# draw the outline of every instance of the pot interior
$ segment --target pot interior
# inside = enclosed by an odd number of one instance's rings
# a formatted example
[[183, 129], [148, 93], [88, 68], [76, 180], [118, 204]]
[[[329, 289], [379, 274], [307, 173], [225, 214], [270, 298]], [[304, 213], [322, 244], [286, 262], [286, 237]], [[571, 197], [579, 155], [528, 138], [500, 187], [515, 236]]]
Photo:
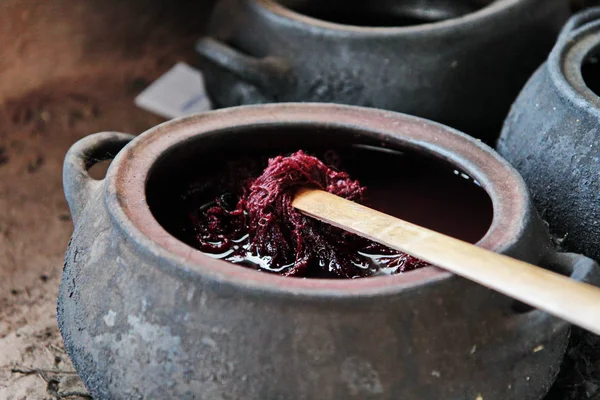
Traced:
[[598, 96], [600, 96], [600, 46], [597, 46], [585, 57], [581, 66], [581, 73], [586, 86]]
[[277, 0], [280, 4], [296, 12], [310, 17], [335, 23], [359, 26], [384, 27], [395, 27], [416, 25], [435, 22], [459, 17], [468, 14], [491, 4], [495, 0], [392, 0], [372, 1], [360, 0], [356, 1], [334, 0]]
[[344, 128], [305, 126], [287, 126], [283, 128], [264, 127], [249, 128], [204, 134], [168, 150], [152, 167], [146, 185], [146, 197], [151, 211], [156, 219], [167, 231], [180, 240], [194, 247], [194, 237], [190, 213], [211, 202], [226, 192], [234, 194], [233, 205], [237, 202], [235, 192], [227, 182], [237, 182], [261, 173], [269, 157], [294, 152], [300, 149], [317, 156], [328, 164], [338, 166], [367, 187], [366, 204], [382, 211], [421, 225], [473, 243], [479, 241], [486, 233], [491, 225], [493, 213], [492, 201], [486, 192], [461, 169], [430, 156], [423, 155], [404, 147], [392, 137], [381, 137]]

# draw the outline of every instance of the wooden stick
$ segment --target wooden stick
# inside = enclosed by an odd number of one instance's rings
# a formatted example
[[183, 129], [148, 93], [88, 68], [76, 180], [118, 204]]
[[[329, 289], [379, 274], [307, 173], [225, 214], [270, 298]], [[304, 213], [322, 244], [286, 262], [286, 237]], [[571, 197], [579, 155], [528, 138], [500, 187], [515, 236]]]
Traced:
[[406, 253], [483, 285], [582, 327], [596, 334], [600, 334], [600, 289], [530, 264], [496, 253], [382, 213], [323, 191], [305, 189], [297, 193], [292, 205], [305, 214], [327, 223]]

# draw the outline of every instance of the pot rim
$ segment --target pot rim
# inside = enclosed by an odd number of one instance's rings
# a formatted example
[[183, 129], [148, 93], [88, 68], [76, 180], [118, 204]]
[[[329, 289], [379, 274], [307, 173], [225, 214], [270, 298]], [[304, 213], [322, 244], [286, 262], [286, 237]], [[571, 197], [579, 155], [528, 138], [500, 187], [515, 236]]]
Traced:
[[528, 213], [529, 195], [523, 180], [513, 168], [487, 145], [449, 127], [423, 119], [394, 112], [344, 105], [312, 103], [282, 103], [224, 109], [168, 121], [143, 133], [122, 149], [112, 163], [106, 176], [104, 198], [106, 207], [113, 220], [125, 236], [134, 242], [137, 250], [158, 260], [157, 265], [175, 272], [182, 272], [209, 279], [219, 283], [229, 283], [238, 287], [253, 288], [280, 294], [309, 295], [313, 297], [351, 297], [359, 295], [394, 293], [451, 278], [453, 274], [435, 267], [427, 267], [400, 275], [363, 278], [354, 280], [308, 279], [292, 278], [258, 271], [215, 259], [180, 241], [164, 229], [154, 217], [146, 201], [146, 183], [153, 166], [163, 154], [182, 142], [202, 135], [221, 134], [227, 130], [249, 128], [317, 125], [363, 132], [393, 141], [397, 145], [420, 151], [449, 162], [476, 179], [488, 194], [493, 204], [493, 220], [487, 232], [477, 245], [501, 253], [521, 237]]
[[487, 18], [499, 10], [506, 9], [515, 6], [524, 0], [495, 0], [477, 10], [455, 18], [446, 19], [439, 21], [426, 23], [410, 26], [387, 27], [379, 26], [364, 26], [336, 23], [308, 16], [293, 10], [281, 4], [276, 0], [255, 0], [250, 2], [251, 6], [257, 7], [268, 12], [272, 15], [302, 24], [323, 29], [334, 32], [339, 31], [345, 34], [352, 33], [383, 33], [387, 34], [400, 33], [415, 33], [429, 31], [432, 29], [446, 29]]
[[[584, 80], [581, 68], [585, 60], [595, 51], [600, 51], [600, 6], [582, 12], [572, 17], [565, 27], [557, 43], [549, 56], [547, 66], [551, 77], [558, 89], [580, 107], [600, 117], [600, 95], [591, 90]], [[597, 18], [589, 21], [588, 18]]]

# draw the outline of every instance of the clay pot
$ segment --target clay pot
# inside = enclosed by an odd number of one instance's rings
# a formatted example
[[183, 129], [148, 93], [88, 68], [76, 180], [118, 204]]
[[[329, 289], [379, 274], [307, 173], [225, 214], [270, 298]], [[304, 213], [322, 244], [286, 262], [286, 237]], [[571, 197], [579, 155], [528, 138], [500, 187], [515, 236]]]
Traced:
[[550, 225], [551, 231], [564, 248], [583, 253], [595, 259], [600, 259], [600, 157], [600, 135], [598, 131], [600, 122], [600, 67], [597, 56], [600, 43], [600, 7], [575, 15], [565, 27], [556, 45], [545, 64], [533, 75], [514, 104], [505, 124], [497, 149], [520, 171], [533, 194], [534, 203], [542, 216]]
[[569, 13], [567, 0], [452, 0], [352, 2], [329, 0], [223, 0], [217, 6], [208, 29], [210, 36], [200, 40], [197, 45], [209, 93], [218, 106], [226, 106], [273, 102], [302, 101], [330, 102], [365, 106], [404, 112], [441, 122], [488, 141], [496, 140], [510, 105], [529, 76], [545, 59]]
[[[558, 371], [569, 336], [569, 324], [539, 311], [518, 310], [513, 300], [432, 266], [400, 275], [347, 280], [288, 278], [236, 266], [207, 256], [175, 238], [154, 218], [168, 199], [180, 195], [169, 189], [177, 175], [204, 157], [221, 153], [225, 158], [232, 149], [290, 151], [314, 142], [333, 147], [341, 141], [413, 152], [445, 162], [477, 180], [493, 202], [493, 222], [477, 245], [564, 272], [579, 280], [599, 282], [598, 265], [583, 256], [554, 253], [544, 227], [531, 204], [526, 187], [517, 172], [487, 146], [455, 130], [418, 118], [380, 110], [325, 104], [282, 104], [227, 109], [163, 123], [137, 137], [109, 131], [84, 138], [68, 150], [64, 170], [65, 191], [76, 227], [67, 252], [58, 305], [59, 325], [70, 357], [90, 392], [98, 399], [142, 398], [271, 399], [477, 399], [539, 399], [545, 394]], [[119, 151], [103, 181], [92, 180], [86, 172], [91, 164]]]

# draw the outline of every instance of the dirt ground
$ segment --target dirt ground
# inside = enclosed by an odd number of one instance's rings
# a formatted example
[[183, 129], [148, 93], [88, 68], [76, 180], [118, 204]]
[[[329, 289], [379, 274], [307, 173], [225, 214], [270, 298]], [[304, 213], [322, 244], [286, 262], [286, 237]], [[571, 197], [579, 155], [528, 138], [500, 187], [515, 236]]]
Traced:
[[[105, 130], [115, 130], [137, 134], [158, 123], [161, 119], [136, 108], [132, 100], [147, 84], [180, 60], [193, 62], [193, 43], [200, 34], [210, 6], [209, 2], [197, 0], [51, 0], [3, 0], [0, 4], [0, 399], [89, 399], [66, 354], [56, 323], [56, 295], [62, 269], [64, 251], [72, 231], [72, 224], [62, 190], [61, 171], [64, 154], [71, 144], [87, 134]], [[599, 347], [596, 338], [577, 335], [559, 388], [555, 389], [554, 400], [597, 398], [598, 387], [590, 377], [600, 370], [594, 350]]]
[[[62, 194], [61, 170], [64, 153], [75, 140], [89, 133], [109, 129], [137, 133], [158, 122], [157, 118], [135, 109], [131, 102], [142, 77], [149, 77], [150, 71], [137, 71], [134, 66], [124, 67], [120, 74], [105, 76], [90, 73], [78, 78], [78, 82], [57, 80], [5, 104], [0, 121], [1, 126], [0, 207], [0, 343], [0, 367], [0, 379], [0, 397], [4, 390], [8, 398], [45, 398], [44, 385], [50, 395], [52, 385], [56, 386], [55, 392], [75, 391], [71, 384], [78, 383], [63, 348], [62, 340], [56, 326], [56, 293], [62, 269], [62, 259], [72, 228], [68, 208]], [[32, 368], [57, 372], [31, 373]]]
[[115, 130], [137, 134], [158, 123], [161, 119], [136, 108], [132, 100], [146, 85], [179, 61], [193, 62], [193, 44], [201, 32], [210, 4], [200, 1], [80, 1], [74, 0], [32, 1], [5, 0], [0, 3], [0, 399], [34, 399], [89, 398], [66, 355], [56, 321], [56, 295], [62, 269], [64, 252], [72, 230], [72, 224], [62, 190], [61, 172], [64, 155], [71, 144], [87, 134], [105, 130]]

